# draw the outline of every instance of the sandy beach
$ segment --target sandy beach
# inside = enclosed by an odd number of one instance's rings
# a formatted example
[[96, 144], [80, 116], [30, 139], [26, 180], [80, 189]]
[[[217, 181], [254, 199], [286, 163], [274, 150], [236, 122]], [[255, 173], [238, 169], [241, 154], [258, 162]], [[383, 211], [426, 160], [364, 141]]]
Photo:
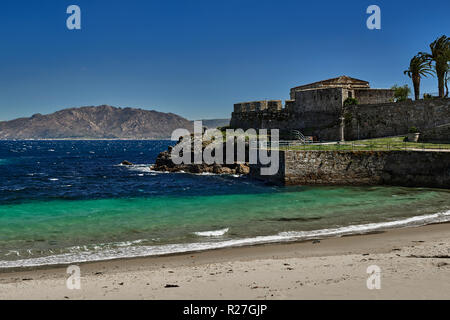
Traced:
[[[326, 239], [297, 243], [274, 244], [224, 249], [168, 256], [118, 260], [81, 264], [81, 289], [69, 290], [66, 286], [67, 275], [65, 267], [49, 267], [19, 271], [3, 270], [0, 274], [0, 299], [450, 299], [450, 223], [391, 230], [380, 233]], [[380, 268], [381, 289], [368, 290], [367, 285], [367, 268], [373, 264]]]

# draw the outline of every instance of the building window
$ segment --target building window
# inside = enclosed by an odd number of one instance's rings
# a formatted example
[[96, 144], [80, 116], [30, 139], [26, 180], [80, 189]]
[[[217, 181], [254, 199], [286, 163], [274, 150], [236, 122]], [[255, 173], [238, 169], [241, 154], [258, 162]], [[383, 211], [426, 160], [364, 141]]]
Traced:
[[348, 97], [351, 98], [352, 98], [352, 92], [350, 91], [348, 91]]

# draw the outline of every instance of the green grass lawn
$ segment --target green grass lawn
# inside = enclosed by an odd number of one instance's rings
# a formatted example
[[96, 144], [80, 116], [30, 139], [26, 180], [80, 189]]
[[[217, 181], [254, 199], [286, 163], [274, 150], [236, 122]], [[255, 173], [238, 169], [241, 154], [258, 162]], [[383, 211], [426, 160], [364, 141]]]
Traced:
[[396, 150], [414, 150], [418, 149], [425, 150], [450, 150], [450, 144], [445, 144], [404, 142], [404, 136], [396, 136], [398, 137], [393, 137], [361, 140], [347, 141], [342, 143], [326, 144], [311, 144], [287, 146], [280, 146], [280, 150], [313, 150], [336, 151], [343, 150], [341, 151], [353, 150], [357, 151]]

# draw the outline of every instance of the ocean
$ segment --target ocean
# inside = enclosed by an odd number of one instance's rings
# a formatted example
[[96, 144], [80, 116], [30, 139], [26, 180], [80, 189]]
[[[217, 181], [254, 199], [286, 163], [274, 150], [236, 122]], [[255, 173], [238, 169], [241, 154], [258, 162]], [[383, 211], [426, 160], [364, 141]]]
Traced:
[[[175, 143], [170, 141], [0, 141], [0, 268], [24, 267], [73, 263], [121, 258], [157, 255], [263, 243], [303, 240], [359, 233], [440, 222], [450, 221], [450, 191], [440, 189], [392, 187], [387, 186], [365, 187], [317, 187], [305, 186], [287, 187], [275, 186], [241, 176], [153, 172], [150, 167], [159, 153]], [[124, 160], [132, 161], [133, 166], [119, 165]]]

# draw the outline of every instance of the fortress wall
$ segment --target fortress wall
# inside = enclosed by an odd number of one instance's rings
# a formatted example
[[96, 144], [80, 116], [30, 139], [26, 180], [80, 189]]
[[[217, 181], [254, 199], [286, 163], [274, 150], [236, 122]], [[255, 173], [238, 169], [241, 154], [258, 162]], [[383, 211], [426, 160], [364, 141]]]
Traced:
[[[411, 126], [415, 126], [422, 132], [450, 122], [450, 99], [446, 99], [435, 99], [392, 103], [372, 104], [348, 106], [344, 108], [345, 126], [345, 140], [353, 140], [406, 134]], [[310, 106], [300, 110], [290, 102], [290, 107], [280, 111], [242, 112], [233, 112], [230, 127], [246, 129], [253, 128], [258, 129], [262, 128], [288, 130], [299, 130], [306, 135], [314, 136], [323, 141], [340, 139], [339, 129], [340, 125], [340, 111], [334, 106], [326, 105], [316, 110]]]
[[354, 96], [358, 101], [359, 104], [375, 104], [388, 103], [393, 101], [394, 97], [394, 91], [390, 89], [353, 89]]
[[339, 118], [334, 114], [319, 112], [313, 112], [301, 113], [295, 112], [285, 109], [279, 112], [259, 112], [239, 113], [233, 112], [230, 124], [231, 128], [241, 128], [245, 130], [250, 128], [261, 129], [299, 130], [300, 129], [306, 134], [316, 136], [323, 134], [327, 136], [333, 137], [339, 134]]
[[299, 91], [295, 92], [295, 104], [294, 109], [298, 112], [317, 112], [334, 113], [338, 113], [341, 111], [343, 103], [343, 88], [324, 88], [322, 89], [318, 89]]
[[254, 178], [286, 185], [390, 185], [414, 187], [425, 187], [450, 188], [450, 152], [396, 151], [290, 151], [280, 151], [280, 169], [277, 175], [271, 176], [261, 176], [258, 166], [251, 166], [251, 174]]
[[410, 127], [415, 126], [421, 131], [425, 131], [434, 127], [448, 123], [450, 120], [450, 99], [429, 99], [431, 100], [407, 101], [403, 102], [366, 105], [349, 106], [345, 108], [344, 114], [346, 127], [345, 134], [346, 140], [351, 140], [399, 135], [407, 133]]
[[282, 104], [281, 100], [262, 100], [260, 101], [255, 101], [245, 102], [234, 104], [234, 112], [256, 112], [265, 110], [278, 111], [282, 109]]

